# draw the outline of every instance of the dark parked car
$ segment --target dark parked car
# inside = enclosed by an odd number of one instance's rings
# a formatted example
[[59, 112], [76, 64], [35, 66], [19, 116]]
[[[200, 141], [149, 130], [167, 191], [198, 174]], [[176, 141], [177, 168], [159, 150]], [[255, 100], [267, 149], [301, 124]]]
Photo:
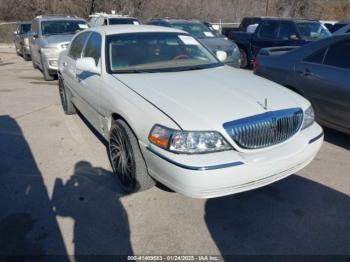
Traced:
[[255, 33], [243, 32], [232, 32], [229, 37], [231, 39], [237, 44], [240, 49], [241, 55], [241, 67], [248, 67], [254, 60], [260, 49], [268, 47], [287, 46], [301, 46], [307, 43], [327, 37], [331, 36], [331, 34], [327, 28], [317, 21], [284, 19], [276, 18], [262, 18], [254, 32]]
[[337, 23], [334, 24], [331, 30], [332, 33], [334, 33], [340, 30], [344, 27], [348, 25], [349, 23], [350, 25], [350, 20], [344, 20], [346, 21], [341, 21]]
[[29, 43], [29, 39], [31, 28], [31, 23], [32, 22], [29, 21], [25, 22], [19, 22], [17, 25], [16, 30], [14, 33], [14, 42], [17, 54], [22, 56], [26, 61], [30, 60], [31, 55], [30, 52]]
[[[343, 22], [341, 27], [337, 30], [333, 32], [333, 35], [337, 35], [348, 34], [350, 33], [350, 21], [347, 21], [347, 23], [345, 22]], [[335, 24], [336, 27], [339, 24]]]
[[240, 54], [237, 45], [218, 32], [210, 29], [204, 24], [200, 21], [196, 20], [174, 19], [153, 19], [146, 24], [152, 25], [169, 27], [179, 29], [187, 32], [199, 40], [203, 44], [209, 48], [214, 54], [217, 51], [225, 51], [227, 55], [227, 60], [226, 58], [225, 64], [235, 67], [240, 67]]
[[350, 135], [350, 35], [342, 35], [328, 38], [300, 47], [288, 52], [283, 53], [279, 48], [263, 49], [258, 56], [255, 63], [255, 73], [289, 88], [306, 97], [313, 104], [318, 121], [325, 126], [336, 129]]

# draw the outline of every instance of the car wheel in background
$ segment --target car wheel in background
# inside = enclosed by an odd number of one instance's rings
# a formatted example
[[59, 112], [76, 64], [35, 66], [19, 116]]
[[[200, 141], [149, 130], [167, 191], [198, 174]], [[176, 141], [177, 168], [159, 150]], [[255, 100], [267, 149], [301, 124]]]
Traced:
[[22, 55], [24, 60], [26, 61], [30, 61], [31, 60], [30, 56], [26, 54], [25, 49], [23, 46], [22, 51]]
[[72, 101], [72, 96], [70, 91], [64, 86], [64, 82], [63, 79], [59, 78], [58, 82], [59, 88], [59, 93], [63, 110], [65, 114], [70, 115], [76, 114], [76, 109], [73, 104]]
[[109, 141], [109, 156], [114, 173], [117, 177], [123, 190], [127, 193], [133, 193], [147, 190], [155, 185], [155, 181], [149, 176], [146, 165], [144, 160], [136, 137], [128, 125], [122, 120], [117, 120], [112, 122]]
[[38, 69], [38, 67], [33, 58], [32, 59], [32, 65], [34, 69]]
[[42, 58], [41, 57], [41, 62], [43, 77], [45, 81], [50, 81], [54, 80], [54, 76], [52, 76], [49, 72], [48, 68], [44, 65], [46, 64], [44, 63]]
[[247, 68], [248, 66], [248, 60], [246, 51], [244, 49], [240, 49], [240, 67], [243, 68]]

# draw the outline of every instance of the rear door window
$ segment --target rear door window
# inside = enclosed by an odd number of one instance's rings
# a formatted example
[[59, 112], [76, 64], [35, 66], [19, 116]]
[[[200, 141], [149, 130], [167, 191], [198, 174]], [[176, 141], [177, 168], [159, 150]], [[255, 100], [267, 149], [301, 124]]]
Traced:
[[281, 22], [279, 28], [277, 38], [277, 40], [284, 41], [292, 40], [291, 36], [292, 37], [293, 36], [297, 37], [298, 36], [296, 28], [294, 24], [295, 23], [287, 22]]
[[81, 54], [84, 47], [84, 45], [88, 36], [89, 36], [90, 32], [85, 32], [80, 34], [72, 41], [69, 53], [69, 56], [75, 60], [81, 57]]
[[327, 65], [341, 68], [350, 69], [350, 40], [345, 40], [347, 41], [342, 41], [330, 46], [325, 58], [324, 64]]
[[276, 21], [265, 21], [261, 26], [258, 33], [258, 38], [263, 39], [272, 40], [277, 39], [277, 35], [279, 27], [279, 23]]

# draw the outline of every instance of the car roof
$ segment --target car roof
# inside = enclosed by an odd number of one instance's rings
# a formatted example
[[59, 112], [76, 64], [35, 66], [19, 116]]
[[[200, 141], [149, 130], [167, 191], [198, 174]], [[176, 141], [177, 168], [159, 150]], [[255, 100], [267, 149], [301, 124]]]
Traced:
[[88, 29], [90, 30], [88, 31], [93, 31], [98, 32], [102, 34], [109, 35], [119, 34], [132, 33], [143, 33], [154, 32], [175, 33], [183, 33], [188, 34], [187, 32], [180, 30], [172, 28], [158, 26], [148, 25], [111, 25], [109, 26], [100, 26]]
[[91, 15], [88, 17], [93, 18], [98, 18], [102, 17], [107, 18], [112, 18], [129, 19], [134, 19], [138, 20], [137, 18], [127, 15], [116, 14], [100, 13], [96, 13]]
[[263, 17], [262, 20], [269, 20], [284, 21], [301, 22], [320, 22], [317, 20], [307, 19], [291, 18], [286, 18], [270, 17]]
[[182, 23], [180, 24], [187, 23], [203, 23], [199, 20], [193, 19], [175, 19], [165, 18], [162, 18], [158, 19], [152, 19], [151, 22], [154, 21], [161, 21], [168, 22], [170, 24], [175, 24]]
[[34, 18], [42, 21], [51, 21], [56, 20], [54, 21], [61, 20], [69, 20], [86, 21], [84, 20], [86, 19], [75, 16], [38, 16]]

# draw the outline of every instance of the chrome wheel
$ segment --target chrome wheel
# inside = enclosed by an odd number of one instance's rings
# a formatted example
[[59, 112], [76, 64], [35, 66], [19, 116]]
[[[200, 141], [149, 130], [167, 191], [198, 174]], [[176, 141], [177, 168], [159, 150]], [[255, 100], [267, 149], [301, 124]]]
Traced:
[[132, 148], [130, 143], [124, 131], [121, 127], [117, 125], [112, 129], [110, 134], [109, 151], [112, 165], [114, 173], [118, 176], [124, 190], [129, 191], [133, 191], [136, 185], [135, 174], [135, 163]]

